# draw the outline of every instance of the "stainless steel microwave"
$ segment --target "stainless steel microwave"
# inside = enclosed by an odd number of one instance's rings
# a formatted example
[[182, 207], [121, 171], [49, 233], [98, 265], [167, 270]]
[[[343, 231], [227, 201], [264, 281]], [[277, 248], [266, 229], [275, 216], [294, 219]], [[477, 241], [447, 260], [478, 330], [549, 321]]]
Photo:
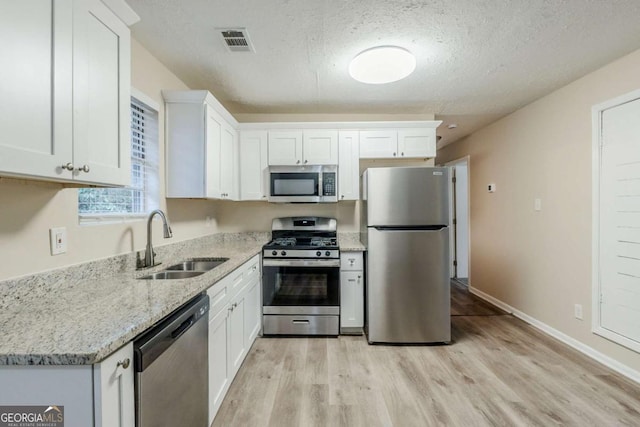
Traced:
[[273, 166], [269, 167], [269, 194], [268, 201], [272, 202], [293, 203], [314, 203], [337, 202], [337, 166], [333, 165], [319, 165], [317, 166]]

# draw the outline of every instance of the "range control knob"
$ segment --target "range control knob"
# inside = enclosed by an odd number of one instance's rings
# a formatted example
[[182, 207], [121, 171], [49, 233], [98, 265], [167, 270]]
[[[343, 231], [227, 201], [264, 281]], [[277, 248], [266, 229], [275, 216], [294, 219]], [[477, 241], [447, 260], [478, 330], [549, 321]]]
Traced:
[[271, 254], [274, 256], [278, 255], [277, 254], [277, 251], [274, 250], [274, 252], [273, 250]]
[[331, 255], [330, 251], [326, 251], [325, 253], [325, 257], [326, 255], [327, 257]]
[[286, 251], [281, 251], [281, 255], [284, 256], [286, 255]]
[[316, 254], [316, 256], [321, 256], [321, 251], [317, 251]]

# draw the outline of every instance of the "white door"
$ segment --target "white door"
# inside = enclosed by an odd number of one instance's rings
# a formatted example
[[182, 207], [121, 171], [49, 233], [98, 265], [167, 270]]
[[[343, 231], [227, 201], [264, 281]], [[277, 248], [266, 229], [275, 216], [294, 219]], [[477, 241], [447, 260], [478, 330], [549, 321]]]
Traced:
[[209, 313], [214, 316], [210, 319], [208, 330], [208, 361], [209, 381], [208, 385], [209, 395], [209, 425], [211, 424], [223, 400], [230, 381], [227, 347], [229, 331], [228, 316], [229, 311], [225, 307], [218, 313]]
[[75, 179], [95, 183], [119, 185], [129, 185], [131, 176], [130, 161], [130, 35], [128, 27], [99, 0], [74, 1], [73, 49], [74, 55], [73, 109], [74, 113], [74, 163], [76, 167], [74, 174]]
[[268, 165], [301, 165], [303, 160], [302, 131], [270, 131], [268, 134]]
[[393, 158], [398, 156], [397, 148], [398, 144], [398, 133], [394, 130], [374, 130], [372, 131], [360, 131], [360, 158]]
[[358, 328], [364, 326], [364, 292], [363, 271], [344, 271], [340, 273], [340, 328]]
[[220, 159], [222, 148], [222, 138], [223, 120], [210, 106], [205, 109], [207, 115], [206, 120], [206, 160], [205, 162], [206, 166], [205, 170], [206, 176], [206, 198], [220, 198], [222, 193], [222, 189], [220, 165]]
[[338, 132], [329, 130], [305, 130], [303, 134], [303, 164], [308, 165], [338, 165]]
[[242, 131], [240, 134], [240, 162], [239, 166], [240, 170], [240, 200], [262, 200], [266, 199], [266, 176], [268, 164], [267, 159], [267, 131]]
[[640, 98], [606, 110], [602, 114], [602, 120], [599, 194], [600, 198], [599, 211], [600, 218], [599, 229], [600, 307], [600, 323], [602, 327], [628, 340], [640, 344]]
[[225, 123], [222, 128], [221, 141], [221, 149], [219, 162], [221, 190], [221, 198], [228, 199], [233, 199], [234, 191], [235, 158], [234, 154], [236, 135], [236, 131]]
[[95, 427], [135, 427], [134, 372], [133, 344], [129, 343], [125, 346], [94, 367], [95, 401]]
[[339, 200], [359, 200], [359, 195], [360, 178], [359, 175], [359, 131], [339, 131], [339, 156], [338, 179], [338, 190]]
[[426, 128], [424, 129], [414, 129], [398, 130], [398, 152], [400, 157], [421, 158], [431, 158], [436, 156], [436, 134], [435, 129]]
[[0, 17], [0, 56], [3, 64], [0, 68], [0, 139], [0, 173], [39, 176], [70, 180], [73, 172], [60, 166], [68, 164], [73, 165], [72, 140], [72, 27], [73, 5], [71, 0], [23, 0], [3, 2]]

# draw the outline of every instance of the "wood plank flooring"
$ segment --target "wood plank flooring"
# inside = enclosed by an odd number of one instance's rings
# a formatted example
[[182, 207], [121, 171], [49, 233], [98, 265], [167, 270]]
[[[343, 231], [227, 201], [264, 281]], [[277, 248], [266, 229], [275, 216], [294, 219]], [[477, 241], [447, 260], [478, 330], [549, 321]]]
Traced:
[[338, 338], [258, 338], [237, 375], [212, 426], [427, 426], [436, 425], [459, 426], [539, 426], [558, 425], [595, 426], [640, 425], [640, 386], [630, 381], [515, 318], [470, 295], [462, 288], [452, 289], [452, 306], [458, 314], [452, 317], [453, 344], [446, 346], [370, 346], [364, 337], [342, 336]]

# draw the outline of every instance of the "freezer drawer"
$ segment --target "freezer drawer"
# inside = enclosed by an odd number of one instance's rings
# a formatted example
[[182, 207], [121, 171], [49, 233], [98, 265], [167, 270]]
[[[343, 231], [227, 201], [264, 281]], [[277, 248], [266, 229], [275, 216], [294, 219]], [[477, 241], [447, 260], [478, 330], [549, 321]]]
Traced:
[[448, 229], [446, 226], [438, 230], [381, 230], [369, 228], [368, 233], [367, 274], [366, 288], [367, 302], [367, 333], [369, 342], [390, 343], [428, 343], [447, 342], [451, 340]]

